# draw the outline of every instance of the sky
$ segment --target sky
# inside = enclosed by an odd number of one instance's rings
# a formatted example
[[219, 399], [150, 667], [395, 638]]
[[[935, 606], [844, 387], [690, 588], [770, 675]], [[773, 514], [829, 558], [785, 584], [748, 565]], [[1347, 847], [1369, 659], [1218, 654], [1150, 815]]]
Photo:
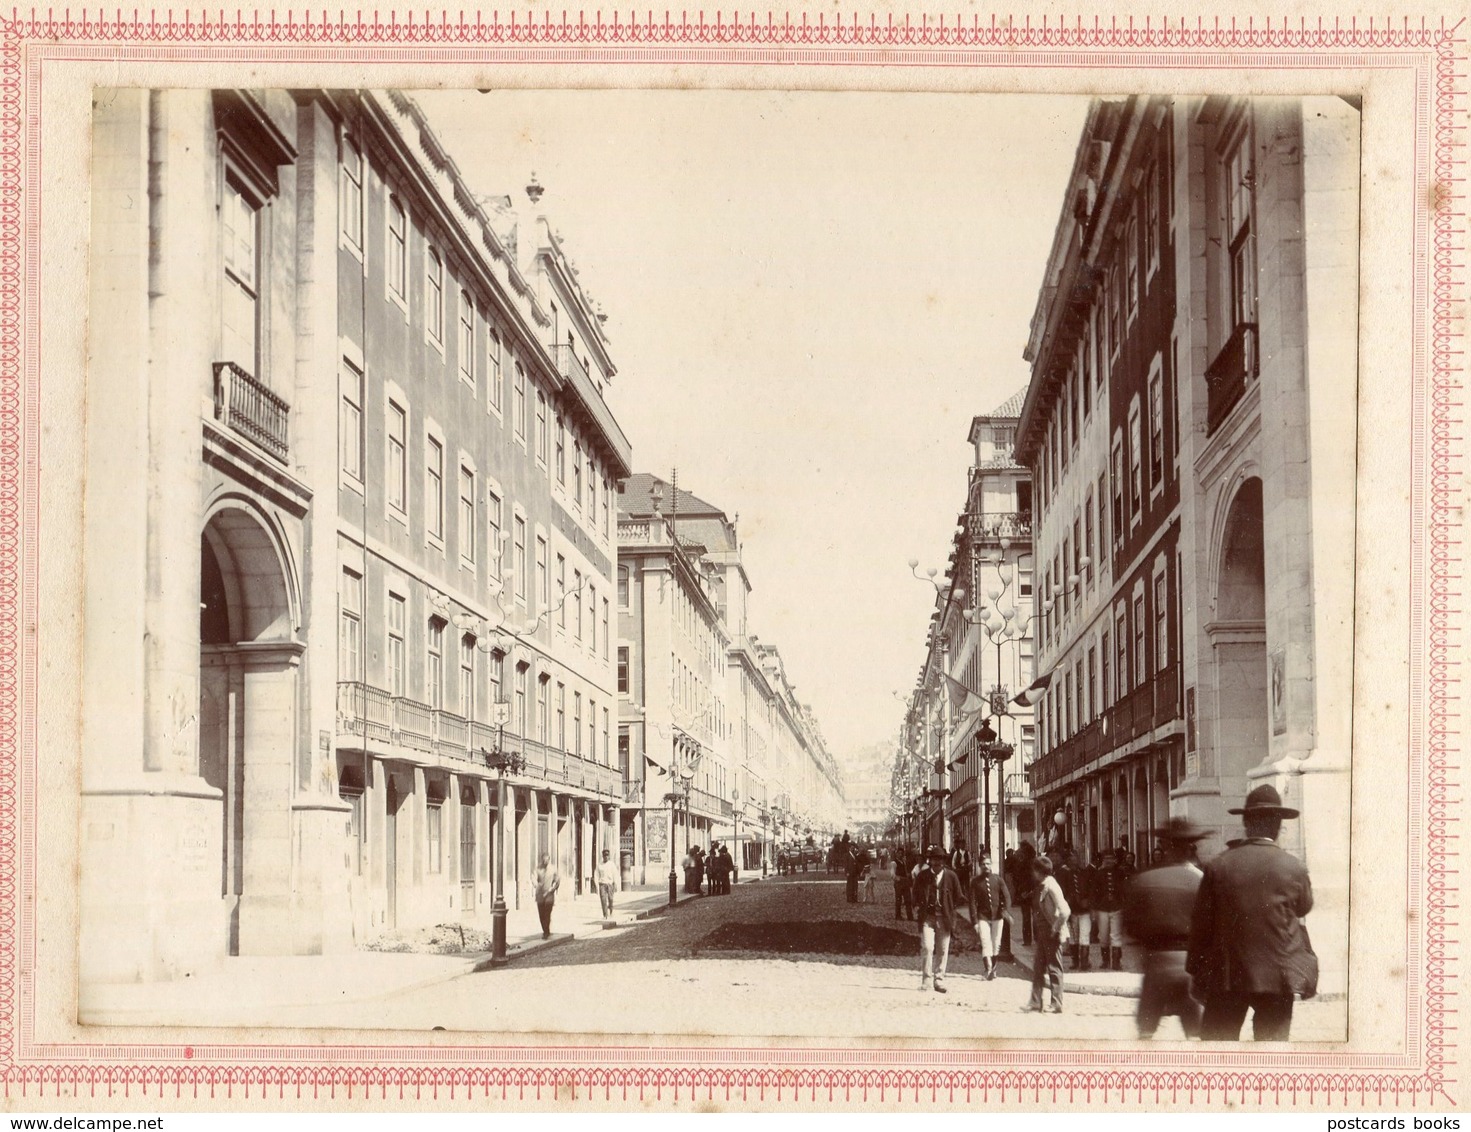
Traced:
[[521, 207], [531, 173], [545, 189], [540, 208], [560, 237], [586, 291], [604, 310], [616, 374], [608, 400], [633, 446], [633, 468], [669, 478], [735, 517], [751, 584], [751, 631], [780, 649], [800, 700], [811, 705], [839, 765], [863, 747], [896, 740], [906, 695], [921, 666], [934, 590], [909, 574], [908, 559], [944, 570], [957, 515], [965, 505], [969, 423], [1027, 384], [1024, 347], [1087, 105], [1084, 98], [1044, 95], [730, 91], [507, 91], [415, 93], [461, 172], [476, 194], [513, 194]]

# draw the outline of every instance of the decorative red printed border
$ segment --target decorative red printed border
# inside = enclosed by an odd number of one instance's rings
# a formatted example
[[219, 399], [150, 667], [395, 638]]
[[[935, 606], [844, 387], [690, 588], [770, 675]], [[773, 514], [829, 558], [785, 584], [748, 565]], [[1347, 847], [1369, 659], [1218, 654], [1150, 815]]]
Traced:
[[[771, 13], [565, 13], [299, 14], [19, 11], [0, 21], [0, 1080], [7, 1096], [214, 1102], [471, 1101], [607, 1104], [951, 1104], [1371, 1107], [1453, 1105], [1456, 1017], [1453, 963], [1460, 947], [1457, 896], [1461, 656], [1456, 634], [1463, 612], [1462, 578], [1466, 201], [1466, 51], [1462, 24], [1436, 21], [1106, 20], [1051, 22], [1031, 18], [855, 15], [850, 19]], [[1426, 745], [1424, 790], [1425, 941], [1422, 1065], [1415, 1071], [1033, 1069], [836, 1066], [748, 1067], [750, 1051], [731, 1051], [731, 1064], [706, 1066], [682, 1050], [607, 1050], [608, 1066], [531, 1065], [528, 1050], [509, 1051], [505, 1065], [453, 1064], [455, 1050], [404, 1052], [419, 1062], [385, 1066], [365, 1048], [361, 1064], [205, 1062], [183, 1047], [158, 1047], [149, 1063], [53, 1061], [26, 1049], [29, 992], [18, 949], [20, 890], [31, 883], [33, 839], [20, 823], [23, 712], [35, 713], [34, 686], [22, 687], [22, 661], [33, 672], [36, 627], [22, 605], [34, 595], [35, 554], [22, 555], [22, 527], [35, 524], [36, 420], [25, 400], [36, 383], [35, 233], [27, 233], [26, 156], [36, 159], [38, 109], [25, 116], [22, 67], [27, 46], [57, 44], [115, 50], [182, 44], [280, 51], [280, 47], [681, 46], [699, 49], [734, 45], [805, 48], [808, 62], [926, 62], [928, 49], [1195, 51], [1212, 54], [1210, 65], [1252, 65], [1248, 52], [1418, 52], [1433, 59], [1433, 106], [1429, 109], [1431, 192], [1418, 228], [1428, 228], [1428, 278], [1414, 280], [1430, 307], [1413, 332], [1417, 357], [1430, 344], [1423, 433], [1423, 536], [1428, 552], [1423, 612]], [[820, 1060], [841, 1051], [772, 1051], [772, 1060]], [[830, 48], [876, 48], [872, 60]], [[286, 1050], [260, 1048], [257, 1057], [286, 1056]]]

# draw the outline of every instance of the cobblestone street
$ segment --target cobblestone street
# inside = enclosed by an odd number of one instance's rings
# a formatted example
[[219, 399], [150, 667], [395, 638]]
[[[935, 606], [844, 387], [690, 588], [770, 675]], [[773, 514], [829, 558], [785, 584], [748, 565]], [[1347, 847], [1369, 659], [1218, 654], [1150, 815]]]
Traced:
[[[504, 968], [468, 975], [367, 1003], [302, 1011], [285, 1020], [298, 1024], [417, 1030], [490, 1031], [501, 1035], [575, 1033], [634, 1039], [681, 1035], [773, 1040], [950, 1039], [966, 1042], [981, 1038], [1134, 1040], [1135, 998], [1096, 994], [1068, 994], [1064, 1016], [1023, 1014], [1031, 983], [1024, 969], [1008, 964], [987, 984], [973, 934], [963, 926], [952, 953], [947, 995], [919, 991], [917, 925], [894, 920], [888, 885], [879, 886], [880, 904], [847, 904], [842, 881], [815, 873], [736, 886], [731, 896], [698, 899], [651, 920], [537, 952]], [[1293, 1037], [1322, 1040], [1341, 1028], [1342, 1004], [1300, 1006]], [[1168, 1019], [1158, 1039], [1182, 1039], [1178, 1024]]]

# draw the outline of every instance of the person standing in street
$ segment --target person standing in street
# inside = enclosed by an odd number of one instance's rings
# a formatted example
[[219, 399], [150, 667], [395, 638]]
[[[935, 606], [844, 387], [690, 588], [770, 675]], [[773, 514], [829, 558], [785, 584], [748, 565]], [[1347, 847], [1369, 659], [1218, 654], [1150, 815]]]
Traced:
[[726, 896], [731, 893], [732, 880], [736, 872], [736, 864], [727, 844], [722, 844], [720, 851], [721, 885], [721, 893]]
[[1193, 909], [1186, 967], [1204, 1004], [1200, 1036], [1207, 1041], [1237, 1041], [1248, 1009], [1252, 1013], [1254, 1041], [1287, 1041], [1296, 997], [1311, 998], [1317, 993], [1318, 964], [1301, 921], [1314, 906], [1310, 880], [1304, 864], [1276, 844], [1283, 819], [1298, 817], [1299, 811], [1282, 805], [1277, 789], [1266, 783], [1251, 790], [1242, 808], [1227, 811], [1242, 818], [1246, 839], [1206, 863]]
[[1121, 920], [1124, 894], [1129, 875], [1113, 850], [1106, 850], [1103, 855], [1102, 864], [1096, 875], [1094, 891], [1094, 913], [1098, 927], [1098, 939], [1100, 946], [1100, 970], [1122, 971], [1124, 941]]
[[996, 873], [991, 871], [988, 855], [983, 854], [977, 858], [977, 871], [969, 886], [969, 894], [971, 919], [979, 938], [980, 951], [986, 968], [985, 979], [989, 981], [995, 979], [995, 963], [1001, 944], [1004, 924], [1011, 905], [1010, 894], [1004, 880]]
[[1053, 874], [1053, 865], [1046, 856], [1037, 856], [1031, 863], [1035, 884], [1033, 927], [1034, 940], [1032, 989], [1030, 999], [1024, 1010], [1030, 1012], [1043, 1012], [1043, 983], [1049, 987], [1051, 999], [1049, 1013], [1059, 1014], [1063, 1012], [1063, 975], [1059, 953], [1068, 936], [1068, 925], [1071, 912], [1061, 888]]
[[552, 864], [548, 853], [543, 852], [540, 857], [540, 862], [534, 876], [534, 896], [542, 929], [543, 940], [550, 938], [551, 919], [556, 893], [560, 885], [560, 876]]
[[1154, 833], [1162, 841], [1162, 863], [1131, 878], [1126, 892], [1122, 916], [1124, 932], [1144, 946], [1144, 974], [1137, 1019], [1140, 1039], [1152, 1039], [1163, 1016], [1179, 1017], [1187, 1039], [1199, 1036], [1202, 1008], [1191, 992], [1191, 976], [1185, 971], [1192, 912], [1203, 873], [1196, 858], [1196, 844], [1208, 836], [1208, 832], [1185, 817], [1176, 817]]
[[895, 848], [892, 861], [894, 896], [894, 919], [914, 920], [914, 908], [911, 890], [910, 860], [908, 851], [901, 845]]
[[971, 879], [973, 868], [972, 858], [966, 848], [964, 839], [956, 838], [954, 847], [951, 852], [949, 864], [964, 887], [969, 885]]
[[1092, 913], [1097, 871], [1084, 857], [1070, 849], [1067, 860], [1067, 871], [1071, 876], [1058, 878], [1074, 914], [1071, 925], [1073, 967], [1075, 971], [1091, 971], [1091, 937], [1093, 917]]
[[956, 875], [947, 865], [947, 854], [941, 845], [931, 845], [926, 852], [926, 863], [914, 876], [914, 894], [920, 929], [921, 963], [921, 991], [932, 989], [939, 994], [948, 993], [944, 984], [955, 921], [956, 910], [967, 898]]
[[595, 876], [601, 906], [602, 916], [605, 921], [612, 918], [617, 880], [617, 871], [611, 862], [611, 852], [604, 848], [601, 860], [596, 869]]

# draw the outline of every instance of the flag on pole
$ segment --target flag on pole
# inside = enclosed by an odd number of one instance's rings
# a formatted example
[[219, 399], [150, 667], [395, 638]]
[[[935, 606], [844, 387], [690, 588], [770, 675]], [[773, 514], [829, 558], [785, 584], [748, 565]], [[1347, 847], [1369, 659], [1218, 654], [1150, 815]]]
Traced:
[[1021, 706], [1031, 706], [1035, 704], [1049, 684], [1053, 674], [1051, 671], [1036, 678], [1032, 684], [1013, 698], [1013, 702]]
[[952, 711], [957, 712], [963, 717], [971, 715], [985, 707], [985, 702], [980, 694], [946, 674], [945, 678], [947, 690], [950, 696]]

